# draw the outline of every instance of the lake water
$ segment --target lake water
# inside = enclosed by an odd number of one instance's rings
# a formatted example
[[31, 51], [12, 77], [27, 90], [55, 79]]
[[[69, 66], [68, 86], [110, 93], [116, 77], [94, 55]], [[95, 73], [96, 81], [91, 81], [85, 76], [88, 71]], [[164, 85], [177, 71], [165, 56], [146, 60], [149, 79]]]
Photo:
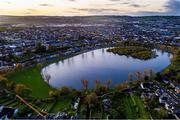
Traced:
[[106, 49], [100, 49], [96, 50], [81, 54], [56, 63], [50, 65], [42, 69], [42, 73], [43, 77], [47, 74], [51, 76], [49, 82], [49, 83], [52, 87], [59, 88], [63, 86], [66, 86], [78, 89], [82, 89], [82, 85], [81, 80], [86, 79], [88, 80], [89, 84], [89, 88], [93, 88], [95, 83], [94, 81], [98, 79], [102, 83], [111, 78], [112, 82], [111, 86], [114, 86], [120, 83], [128, 78], [128, 73], [132, 73], [136, 71], [143, 71], [146, 69], [151, 69], [157, 72], [162, 70], [170, 64], [170, 60], [171, 56], [169, 53], [156, 50], [156, 55], [157, 53], [158, 57], [148, 60], [144, 61], [144, 60], [135, 59], [131, 57], [127, 57], [123, 55], [122, 56], [116, 55], [112, 53], [107, 52]]

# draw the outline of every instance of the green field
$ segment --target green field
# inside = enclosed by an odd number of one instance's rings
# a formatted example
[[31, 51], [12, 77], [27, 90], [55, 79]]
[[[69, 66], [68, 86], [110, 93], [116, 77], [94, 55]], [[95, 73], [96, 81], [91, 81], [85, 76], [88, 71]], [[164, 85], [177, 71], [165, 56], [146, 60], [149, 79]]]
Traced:
[[84, 52], [86, 51], [82, 51], [82, 52], [77, 53], [73, 55], [66, 56], [58, 59], [57, 60], [47, 61], [40, 66], [38, 68], [38, 64], [37, 66], [24, 69], [23, 70], [19, 72], [15, 72], [15, 74], [7, 76], [10, 81], [14, 81], [16, 83], [23, 84], [27, 86], [27, 87], [31, 89], [31, 93], [32, 97], [39, 98], [44, 98], [48, 97], [48, 93], [50, 89], [51, 90], [54, 89], [45, 82], [44, 81], [41, 75], [41, 69], [46, 66], [53, 63], [60, 62], [58, 61], [63, 60], [67, 58], [75, 56]]
[[45, 82], [44, 82], [40, 72], [41, 68], [37, 67], [30, 67], [32, 68], [28, 68], [22, 71], [16, 73], [8, 77], [8, 79], [15, 82], [16, 83], [24, 84], [25, 85], [29, 88], [31, 89], [31, 94], [33, 97], [40, 98], [44, 98], [48, 97], [48, 93], [52, 88]]
[[130, 96], [125, 97], [123, 101], [124, 105], [124, 108], [126, 116], [131, 119], [133, 118], [148, 119], [149, 117], [149, 115], [145, 108], [143, 103], [139, 97], [134, 95], [130, 95]]
[[128, 119], [149, 119], [150, 117], [149, 112], [146, 110], [142, 101], [138, 96], [131, 94], [131, 95], [127, 93], [115, 93], [112, 97], [111, 95], [112, 103], [113, 115], [119, 117], [117, 118], [122, 118], [126, 117]]

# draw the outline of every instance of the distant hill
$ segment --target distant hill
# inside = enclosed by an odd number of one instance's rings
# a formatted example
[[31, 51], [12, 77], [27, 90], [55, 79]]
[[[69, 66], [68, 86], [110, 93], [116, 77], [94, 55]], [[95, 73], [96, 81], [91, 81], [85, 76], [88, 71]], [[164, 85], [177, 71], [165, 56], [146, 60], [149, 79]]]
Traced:
[[140, 17], [122, 16], [77, 16], [73, 17], [55, 16], [0, 16], [0, 24], [48, 24], [52, 23], [56, 24], [71, 23], [84, 23], [88, 24], [99, 23], [109, 23], [113, 22], [130, 21], [142, 19], [151, 20], [164, 19], [168, 19], [168, 20], [172, 18], [175, 19], [180, 19], [180, 16], [156, 16]]

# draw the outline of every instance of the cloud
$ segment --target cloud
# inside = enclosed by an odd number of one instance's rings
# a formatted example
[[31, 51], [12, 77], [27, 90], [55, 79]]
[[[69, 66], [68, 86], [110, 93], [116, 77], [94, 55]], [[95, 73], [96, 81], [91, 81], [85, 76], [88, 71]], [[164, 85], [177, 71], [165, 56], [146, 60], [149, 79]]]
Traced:
[[180, 0], [170, 0], [163, 6], [165, 9], [166, 10], [159, 9], [159, 11], [140, 11], [135, 13], [131, 13], [131, 15], [135, 15], [146, 16], [180, 16]]
[[13, 4], [9, 1], [5, 1], [4, 3], [9, 4]]
[[140, 5], [136, 4], [132, 4], [128, 6], [137, 7], [143, 7]]
[[39, 6], [46, 7], [52, 7], [54, 5], [43, 3], [41, 4], [39, 4]]
[[67, 1], [75, 2], [77, 0], [69, 0]]
[[[123, 0], [110, 0], [108, 1], [118, 2]], [[130, 0], [126, 0], [128, 1]]]
[[121, 4], [129, 4], [133, 1], [131, 0], [108, 0], [111, 2], [117, 2]]
[[[137, 8], [140, 7], [145, 7], [149, 5], [143, 5], [136, 3], [134, 3], [130, 0], [125, 0], [127, 1], [121, 0], [109, 0], [114, 3], [105, 4], [108, 6], [109, 4], [109, 6], [114, 5], [120, 5], [118, 4], [124, 5], [128, 5], [128, 6]], [[118, 2], [118, 3], [117, 4], [117, 2]]]
[[118, 2], [120, 4], [130, 4], [131, 2], [131, 0], [108, 0], [111, 2], [115, 2], [115, 4], [118, 4], [116, 2]]
[[[106, 6], [112, 6], [122, 4], [123, 5], [127, 5], [131, 3], [129, 2], [123, 2], [119, 3], [118, 4], [116, 3], [111, 3], [103, 4]], [[98, 4], [98, 6], [99, 6], [99, 5]]]
[[110, 9], [102, 8], [83, 8], [77, 9], [79, 8], [73, 8], [76, 10], [81, 11], [94, 12], [105, 12], [112, 11], [116, 12], [120, 10], [119, 9], [115, 9], [111, 8]]
[[149, 5], [145, 5], [135, 4], [130, 4], [129, 6], [138, 8], [141, 7], [147, 7]]
[[84, 12], [89, 14], [87, 15], [119, 15], [124, 14], [122, 13], [126, 11], [118, 9], [112, 8], [75, 8], [73, 9], [80, 12]]
[[168, 4], [164, 6], [167, 10], [167, 14], [178, 15], [180, 15], [180, 0], [170, 0], [166, 3]]
[[72, 10], [67, 10], [62, 12], [69, 13], [81, 13], [77, 11], [72, 11], [74, 10], [70, 11]]
[[32, 12], [36, 12], [38, 10], [34, 9], [26, 9], [27, 11]]

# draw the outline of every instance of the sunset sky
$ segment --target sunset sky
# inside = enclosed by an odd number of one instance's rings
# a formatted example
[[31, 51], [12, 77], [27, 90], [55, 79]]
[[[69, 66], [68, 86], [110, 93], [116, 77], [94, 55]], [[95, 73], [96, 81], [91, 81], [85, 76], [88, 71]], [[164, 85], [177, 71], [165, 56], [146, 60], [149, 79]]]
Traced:
[[0, 0], [0, 15], [38, 15], [59, 16], [74, 16], [79, 15], [77, 16], [92, 15], [180, 15], [180, 0]]

